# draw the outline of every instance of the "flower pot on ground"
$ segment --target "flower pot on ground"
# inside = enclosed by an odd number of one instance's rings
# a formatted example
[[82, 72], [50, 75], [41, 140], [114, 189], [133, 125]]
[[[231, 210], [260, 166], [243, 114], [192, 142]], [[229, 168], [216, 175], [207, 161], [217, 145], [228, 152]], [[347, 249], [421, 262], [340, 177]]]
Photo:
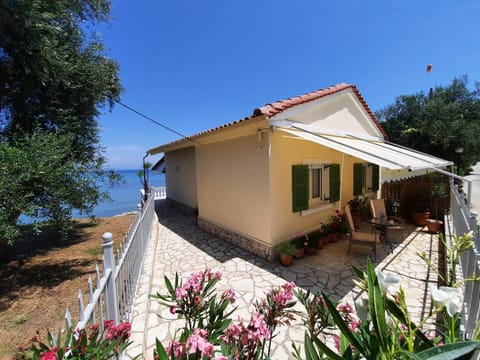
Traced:
[[330, 242], [336, 242], [338, 238], [338, 236], [348, 233], [349, 229], [349, 228], [346, 222], [345, 215], [339, 211], [337, 209], [336, 211], [336, 215], [332, 216], [327, 228], [330, 233]]
[[436, 234], [440, 232], [441, 232], [443, 226], [443, 222], [439, 220], [433, 219], [426, 219], [426, 225], [429, 233], [433, 233]]
[[321, 231], [319, 229], [308, 234], [307, 238], [308, 240], [308, 247], [311, 247], [315, 249], [321, 249], [323, 246], [322, 239], [323, 235]]
[[280, 254], [279, 259], [280, 259], [280, 263], [284, 266], [291, 266], [293, 263], [293, 255], [284, 255]]
[[336, 233], [331, 233], [330, 236], [330, 242], [333, 243], [337, 242], [338, 238], [338, 233], [334, 232]]
[[300, 259], [302, 259], [304, 257], [305, 253], [305, 248], [303, 247], [301, 248], [297, 248], [296, 251], [295, 258]]
[[277, 251], [280, 257], [280, 261], [283, 265], [288, 266], [292, 265], [293, 261], [293, 256], [296, 254], [297, 250], [293, 244], [289, 241], [285, 241], [275, 246], [275, 250]]
[[415, 225], [420, 226], [425, 226], [427, 222], [426, 221], [428, 217], [429, 219], [430, 213], [427, 211], [420, 211], [418, 212], [411, 212], [410, 215], [411, 220]]
[[310, 245], [305, 248], [305, 253], [308, 255], [314, 255], [316, 253], [317, 249], [316, 247], [312, 246], [311, 247]]
[[295, 246], [296, 250], [295, 258], [302, 258], [304, 257], [305, 249], [308, 245], [308, 242], [306, 237], [304, 233], [299, 233], [294, 235], [291, 241], [291, 243]]

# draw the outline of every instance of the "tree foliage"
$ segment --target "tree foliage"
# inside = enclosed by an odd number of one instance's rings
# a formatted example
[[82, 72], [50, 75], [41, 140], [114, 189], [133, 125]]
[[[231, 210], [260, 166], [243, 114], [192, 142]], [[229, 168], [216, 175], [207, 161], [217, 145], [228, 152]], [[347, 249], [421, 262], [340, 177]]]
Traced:
[[[466, 170], [480, 159], [480, 84], [475, 83], [473, 89], [469, 89], [467, 75], [455, 79], [447, 86], [437, 86], [427, 94], [422, 92], [412, 95], [403, 95], [396, 98], [395, 103], [380, 110], [376, 114], [391, 141], [409, 147], [446, 159], [460, 163], [460, 168]], [[455, 151], [459, 146], [465, 150], [461, 155], [457, 155]]]
[[74, 158], [74, 135], [70, 134], [64, 135], [37, 131], [31, 135], [15, 139], [11, 144], [3, 142], [0, 147], [0, 232], [6, 240], [11, 242], [19, 232], [16, 222], [20, 213], [36, 219], [49, 219], [62, 231], [68, 230], [69, 221], [73, 209], [77, 209], [88, 214], [98, 202], [108, 198], [108, 194], [100, 189], [98, 181], [103, 180], [112, 181], [119, 178], [113, 171], [103, 169], [103, 161], [102, 157], [96, 157], [94, 161], [80, 162]]
[[0, 2], [0, 151], [1, 155], [0, 194], [0, 238], [11, 238], [17, 232], [16, 221], [20, 213], [44, 219], [52, 219], [58, 224], [65, 224], [74, 208], [87, 212], [104, 196], [98, 188], [98, 181], [113, 181], [117, 178], [106, 167], [99, 141], [99, 130], [97, 119], [101, 108], [120, 98], [121, 90], [118, 64], [105, 56], [104, 46], [94, 31], [96, 25], [109, 19], [110, 4], [109, 0], [5, 0]]

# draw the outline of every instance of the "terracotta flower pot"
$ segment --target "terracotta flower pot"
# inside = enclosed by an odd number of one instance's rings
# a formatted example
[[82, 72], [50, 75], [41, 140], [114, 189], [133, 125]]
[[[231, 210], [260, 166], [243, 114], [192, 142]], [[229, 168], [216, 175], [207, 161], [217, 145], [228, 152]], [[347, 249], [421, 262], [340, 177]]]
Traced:
[[316, 248], [312, 246], [308, 246], [305, 248], [305, 252], [309, 255], [314, 255], [316, 251]]
[[305, 254], [305, 248], [301, 247], [303, 248], [297, 248], [297, 251], [295, 257], [299, 259], [303, 258]]
[[332, 233], [330, 236], [330, 242], [334, 243], [337, 242], [338, 238], [338, 233]]
[[428, 231], [428, 232], [433, 233], [438, 233], [442, 230], [443, 222], [439, 220], [431, 219], [426, 219], [426, 223]]
[[426, 221], [428, 217], [428, 213], [424, 212], [412, 212], [410, 215], [412, 221], [415, 225], [420, 226], [425, 226], [427, 222]]
[[280, 255], [280, 261], [282, 265], [287, 266], [291, 266], [293, 263], [293, 256], [291, 255]]

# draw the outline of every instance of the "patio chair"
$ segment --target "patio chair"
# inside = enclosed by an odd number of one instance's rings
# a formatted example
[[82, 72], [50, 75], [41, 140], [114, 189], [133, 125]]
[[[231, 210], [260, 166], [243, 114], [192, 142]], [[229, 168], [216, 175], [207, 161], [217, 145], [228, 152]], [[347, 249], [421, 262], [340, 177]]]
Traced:
[[345, 208], [345, 214], [346, 214], [351, 233], [348, 250], [348, 254], [350, 254], [352, 244], [357, 245], [366, 245], [372, 247], [374, 254], [374, 258], [376, 261], [376, 232], [372, 232], [360, 231], [356, 230], [353, 221], [350, 209], [348, 205]]
[[387, 215], [387, 213], [384, 199], [370, 199], [370, 205], [373, 218], [384, 218], [388, 220], [392, 220], [395, 221], [395, 226], [384, 227], [382, 231], [385, 231], [385, 238], [387, 238], [387, 232], [393, 231], [397, 231], [401, 233], [401, 238], [403, 241], [404, 235], [405, 225], [405, 221], [401, 217], [395, 216], [391, 216]]

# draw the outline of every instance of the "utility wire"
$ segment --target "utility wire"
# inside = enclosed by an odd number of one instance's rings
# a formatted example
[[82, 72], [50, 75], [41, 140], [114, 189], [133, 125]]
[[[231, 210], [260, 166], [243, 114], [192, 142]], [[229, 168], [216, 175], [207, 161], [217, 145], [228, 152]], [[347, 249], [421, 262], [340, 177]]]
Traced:
[[184, 135], [169, 127], [157, 121], [150, 117], [131, 107], [117, 100], [113, 99], [115, 102], [129, 110], [144, 118], [157, 125], [163, 128], [180, 136], [185, 139], [198, 144], [199, 143], [190, 137], [185, 135]]

